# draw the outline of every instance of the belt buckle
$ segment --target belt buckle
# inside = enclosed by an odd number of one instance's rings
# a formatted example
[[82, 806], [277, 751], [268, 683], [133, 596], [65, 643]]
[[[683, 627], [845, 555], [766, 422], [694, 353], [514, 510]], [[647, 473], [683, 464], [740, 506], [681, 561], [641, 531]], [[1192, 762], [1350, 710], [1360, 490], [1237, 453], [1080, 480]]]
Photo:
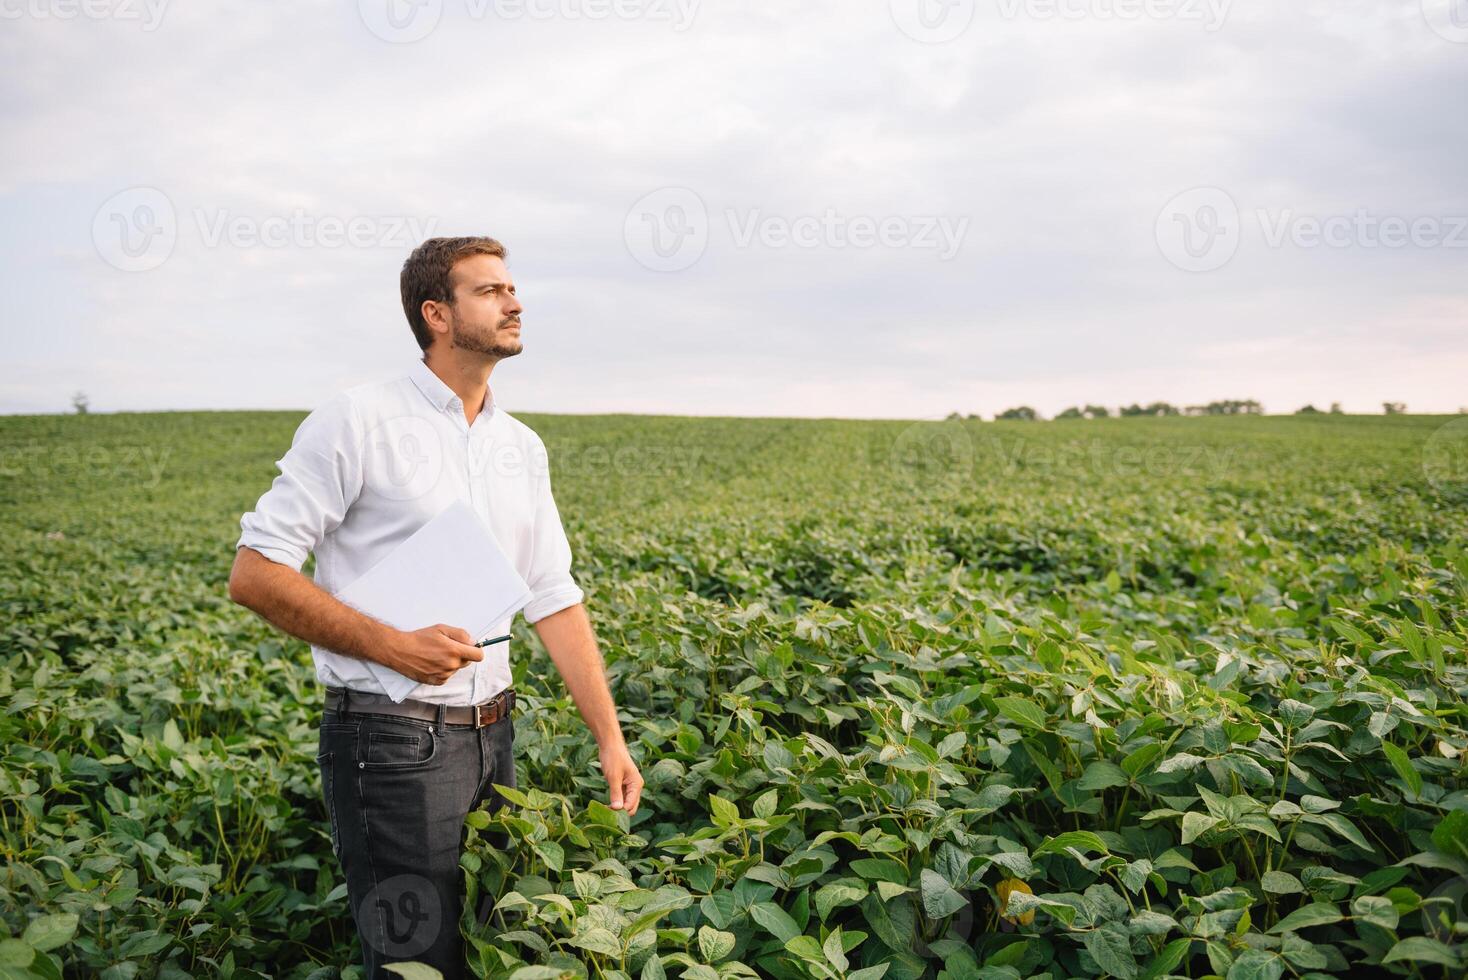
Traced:
[[509, 713], [513, 700], [513, 691], [506, 691], [495, 696], [488, 701], [474, 707], [475, 720], [474, 724], [475, 730], [494, 723]]

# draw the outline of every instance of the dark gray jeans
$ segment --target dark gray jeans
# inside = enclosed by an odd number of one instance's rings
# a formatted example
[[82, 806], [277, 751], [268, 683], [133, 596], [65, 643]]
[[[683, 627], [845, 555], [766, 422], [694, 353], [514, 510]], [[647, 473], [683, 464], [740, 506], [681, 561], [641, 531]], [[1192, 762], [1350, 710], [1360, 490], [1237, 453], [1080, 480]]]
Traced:
[[[459, 933], [464, 901], [464, 873], [459, 864], [467, 814], [488, 799], [492, 811], [507, 802], [490, 784], [515, 786], [512, 716], [480, 728], [369, 713], [353, 708], [348, 715], [326, 710], [321, 717], [318, 758], [333, 847], [345, 875], [353, 917], [361, 943], [366, 980], [400, 980], [382, 966], [390, 962], [418, 961], [437, 968], [447, 980], [469, 978], [465, 944]], [[486, 895], [474, 922], [485, 922], [493, 899]], [[505, 846], [505, 835], [490, 833], [489, 840]]]

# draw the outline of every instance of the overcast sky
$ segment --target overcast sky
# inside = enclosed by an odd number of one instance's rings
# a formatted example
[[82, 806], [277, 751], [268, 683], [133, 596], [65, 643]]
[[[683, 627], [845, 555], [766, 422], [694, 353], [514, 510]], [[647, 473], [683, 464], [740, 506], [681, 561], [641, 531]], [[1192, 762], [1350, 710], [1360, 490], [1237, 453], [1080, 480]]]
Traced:
[[0, 412], [67, 412], [73, 391], [86, 390], [94, 410], [313, 408], [344, 386], [399, 374], [418, 353], [400, 306], [397, 272], [411, 247], [428, 235], [488, 234], [503, 240], [524, 308], [524, 353], [495, 368], [495, 395], [508, 410], [926, 418], [1031, 404], [1048, 416], [1071, 404], [1256, 398], [1277, 413], [1311, 402], [1379, 413], [1384, 399], [1439, 413], [1468, 405], [1468, 0], [335, 0], [193, 4], [160, 0], [0, 0], [0, 112], [6, 144], [0, 167], [6, 355], [0, 368]]

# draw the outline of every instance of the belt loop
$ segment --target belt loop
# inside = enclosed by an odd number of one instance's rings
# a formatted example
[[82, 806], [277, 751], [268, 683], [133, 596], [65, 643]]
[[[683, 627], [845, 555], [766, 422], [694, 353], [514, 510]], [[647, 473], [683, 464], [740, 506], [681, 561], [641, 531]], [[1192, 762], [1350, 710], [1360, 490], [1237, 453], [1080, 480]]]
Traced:
[[445, 704], [441, 702], [437, 705], [437, 720], [436, 718], [437, 731], [440, 736], [444, 734], [445, 716]]
[[339, 708], [339, 712], [344, 718], [350, 715], [350, 711], [349, 700], [350, 688], [343, 686], [341, 693], [341, 698]]

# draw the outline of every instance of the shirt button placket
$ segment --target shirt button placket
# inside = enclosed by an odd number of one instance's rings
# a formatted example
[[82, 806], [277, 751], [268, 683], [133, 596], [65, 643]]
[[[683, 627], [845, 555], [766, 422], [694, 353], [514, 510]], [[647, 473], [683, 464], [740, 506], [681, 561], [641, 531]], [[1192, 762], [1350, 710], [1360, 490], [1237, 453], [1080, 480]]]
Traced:
[[[472, 428], [466, 424], [463, 430], [466, 482], [469, 489], [471, 506], [477, 509], [475, 469], [473, 449], [473, 437]], [[479, 686], [484, 662], [482, 659], [471, 666], [469, 704], [476, 704], [479, 700]], [[487, 656], [488, 648], [481, 648], [482, 654]]]

